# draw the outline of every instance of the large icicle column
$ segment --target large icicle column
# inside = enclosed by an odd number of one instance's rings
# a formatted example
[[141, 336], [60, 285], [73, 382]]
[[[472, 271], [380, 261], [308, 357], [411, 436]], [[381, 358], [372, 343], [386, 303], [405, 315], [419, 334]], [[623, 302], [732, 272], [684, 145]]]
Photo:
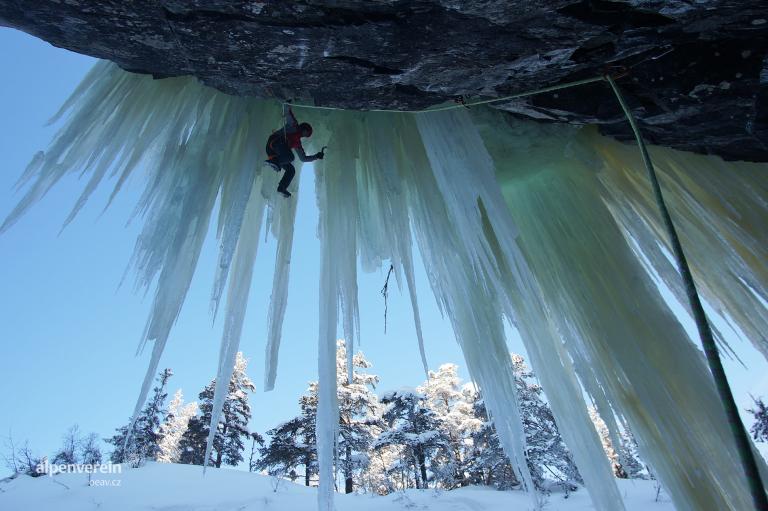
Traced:
[[613, 218], [604, 201], [611, 196], [599, 182], [601, 163], [587, 145], [579, 143], [578, 129], [558, 127], [545, 128], [531, 123], [511, 123], [497, 115], [484, 116], [488, 126], [485, 134], [496, 160], [499, 179], [513, 217], [520, 218], [521, 241], [550, 307], [561, 313], [555, 316], [589, 394], [607, 397], [612, 409], [626, 420], [639, 442], [642, 453], [658, 473], [675, 500], [677, 509], [749, 509], [751, 501], [735, 445], [711, 377], [700, 353], [688, 337]]
[[[304, 111], [302, 117], [315, 124], [314, 149], [329, 143], [328, 158], [316, 166], [322, 265], [320, 293], [318, 442], [321, 471], [320, 510], [333, 508], [333, 465], [337, 428], [335, 348], [339, 322], [351, 356], [361, 335], [357, 307], [357, 266], [369, 271], [392, 263], [397, 283], [408, 287], [422, 360], [426, 365], [413, 272], [413, 239], [417, 241], [437, 303], [451, 323], [472, 375], [483, 391], [503, 445], [527, 486], [532, 490], [503, 324], [506, 318], [518, 331], [598, 510], [622, 509], [622, 503], [586, 408], [585, 396], [589, 396], [614, 432], [618, 423], [629, 426], [679, 509], [748, 509], [748, 491], [711, 379], [700, 354], [669, 307], [657, 283], [680, 295], [634, 148], [606, 140], [587, 129], [516, 122], [493, 110], [477, 108], [417, 114]], [[116, 196], [126, 179], [140, 169], [147, 186], [133, 214], [145, 222], [132, 259], [139, 289], [158, 283], [141, 346], [153, 344], [149, 367], [136, 407], [140, 408], [187, 293], [217, 201], [219, 252], [211, 304], [214, 318], [225, 290], [224, 332], [218, 366], [214, 416], [218, 415], [239, 343], [261, 228], [278, 239], [265, 358], [265, 388], [275, 386], [282, 321], [285, 313], [296, 201], [275, 197], [277, 174], [263, 169], [263, 140], [282, 123], [280, 104], [224, 95], [187, 78], [155, 80], [100, 62], [62, 108], [63, 126], [47, 151], [36, 155], [19, 182], [28, 190], [0, 229], [7, 229], [67, 173], [81, 172], [89, 177], [67, 223], [101, 182], [112, 179]], [[709, 306], [766, 355], [766, 250], [768, 246], [765, 165], [727, 164], [715, 159], [654, 148], [684, 244], [691, 246], [691, 263]]]
[[[695, 155], [660, 147], [651, 147], [650, 151], [672, 213], [677, 221], [681, 238], [697, 284], [712, 313], [739, 330], [740, 336], [751, 341], [755, 348], [768, 358], [768, 229], [765, 224], [768, 214], [768, 181], [765, 164], [738, 162], [727, 163], [718, 158]], [[598, 135], [591, 130], [585, 130], [581, 137], [582, 144], [595, 149], [595, 155], [601, 168], [600, 178], [610, 192], [607, 199], [612, 213], [626, 235], [635, 239], [638, 249], [683, 305], [686, 301], [680, 278], [668, 257], [669, 249], [652, 195], [650, 184], [643, 176], [640, 156], [632, 147]]]
[[[501, 440], [519, 470], [522, 479], [531, 490], [533, 485], [525, 460], [523, 430], [517, 406], [512, 368], [504, 337], [501, 307], [486, 294], [492, 287], [492, 274], [476, 264], [487, 264], [487, 259], [480, 260], [484, 245], [469, 239], [465, 244], [459, 228], [470, 229], [468, 221], [460, 221], [466, 211], [453, 208], [459, 201], [446, 198], [431, 171], [432, 167], [412, 118], [385, 114], [366, 114], [335, 113], [324, 118], [326, 129], [335, 132], [329, 142], [334, 148], [318, 171], [318, 195], [320, 207], [324, 273], [321, 277], [321, 287], [331, 286], [321, 293], [321, 352], [333, 340], [326, 328], [340, 319], [330, 314], [338, 311], [328, 303], [341, 305], [343, 325], [357, 325], [354, 289], [351, 284], [356, 268], [355, 247], [359, 247], [364, 268], [380, 266], [382, 260], [387, 257], [398, 270], [402, 264], [410, 290], [418, 326], [418, 315], [412, 276], [410, 223], [415, 224], [421, 246], [438, 300], [449, 316], [465, 351], [470, 369], [483, 386], [488, 407], [495, 415]], [[321, 369], [321, 389], [332, 386], [331, 371]], [[468, 194], [479, 188], [457, 175], [456, 187], [470, 186]], [[327, 430], [318, 421], [318, 438], [332, 439]], [[487, 165], [485, 185], [493, 182], [493, 168]], [[482, 143], [477, 135], [470, 150], [482, 149]], [[328, 506], [326, 494], [321, 486], [321, 505]], [[355, 311], [354, 319], [344, 318], [350, 309]], [[321, 468], [329, 465], [330, 459], [320, 459]], [[469, 167], [460, 164], [454, 168], [469, 172]], [[535, 491], [530, 491], [534, 505], [538, 504]], [[596, 449], [601, 449], [593, 432]], [[615, 504], [621, 505], [617, 494]], [[451, 165], [445, 158], [441, 163]]]

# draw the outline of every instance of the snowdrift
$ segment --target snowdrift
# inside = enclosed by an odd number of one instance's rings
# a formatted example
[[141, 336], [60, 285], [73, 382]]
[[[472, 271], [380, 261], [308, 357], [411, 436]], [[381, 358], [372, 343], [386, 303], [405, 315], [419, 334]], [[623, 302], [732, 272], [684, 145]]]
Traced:
[[[151, 463], [139, 469], [126, 468], [122, 473], [105, 476], [120, 481], [120, 486], [89, 485], [87, 475], [64, 474], [35, 478], [20, 476], [13, 480], [0, 482], [0, 509], [7, 511], [21, 511], [26, 509], [68, 511], [173, 511], [315, 511], [317, 504], [317, 488], [309, 488], [286, 481], [278, 481], [270, 477], [236, 470], [209, 468], [204, 476], [200, 466]], [[392, 511], [402, 509], [472, 511], [503, 511], [528, 508], [529, 498], [522, 492], [502, 492], [480, 487], [470, 487], [451, 491], [409, 490], [382, 497], [363, 494], [337, 495], [336, 504], [337, 511]], [[657, 503], [655, 486], [649, 481], [619, 481], [629, 511], [673, 511], [673, 505], [663, 493]], [[563, 494], [554, 493], [546, 499], [549, 511], [585, 511], [594, 509], [586, 492], [581, 489], [565, 498]], [[105, 475], [95, 475], [93, 480], [99, 480]]]

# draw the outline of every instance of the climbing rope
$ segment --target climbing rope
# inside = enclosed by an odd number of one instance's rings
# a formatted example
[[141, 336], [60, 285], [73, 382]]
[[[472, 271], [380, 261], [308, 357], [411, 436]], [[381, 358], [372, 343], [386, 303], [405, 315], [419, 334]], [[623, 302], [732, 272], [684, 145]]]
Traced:
[[718, 393], [725, 409], [730, 428], [737, 445], [742, 464], [747, 477], [756, 511], [768, 511], [768, 500], [749, 438], [741, 420], [725, 373], [713, 335], [699, 296], [685, 255], [669, 212], [665, 203], [655, 170], [633, 115], [613, 78], [609, 75], [605, 75], [605, 79], [612, 88], [631, 127], [640, 150], [652, 187], [654, 196], [661, 214], [685, 288], [686, 293], [711, 372], [714, 378]]
[[[372, 109], [364, 112], [410, 113], [415, 114], [427, 113], [450, 110], [458, 108], [466, 108], [474, 106], [495, 103], [559, 90], [588, 84], [603, 81], [603, 75], [594, 77], [555, 85], [535, 90], [526, 91], [503, 97], [471, 102], [467, 102], [461, 101], [456, 104], [419, 110]], [[342, 111], [347, 110], [343, 108], [313, 105], [305, 105], [294, 103], [290, 104], [295, 108], [301, 108], [321, 110]]]
[[[376, 109], [364, 110], [369, 112], [406, 113], [417, 114], [444, 111], [459, 108], [468, 108], [474, 106], [495, 103], [559, 90], [593, 83], [605, 80], [608, 72], [595, 77], [558, 84], [534, 90], [526, 91], [507, 96], [471, 102], [466, 102], [464, 96], [457, 96], [454, 101], [456, 104], [438, 107], [416, 110]], [[663, 47], [661, 52], [647, 57], [627, 67], [621, 67], [622, 71], [616, 74], [617, 77], [625, 76], [630, 70], [643, 64], [649, 61], [656, 60], [675, 50], [672, 46], [668, 45]], [[348, 110], [343, 108], [313, 105], [305, 105], [294, 103], [289, 103], [294, 107], [321, 110], [341, 111]], [[288, 103], [283, 102], [283, 107]]]

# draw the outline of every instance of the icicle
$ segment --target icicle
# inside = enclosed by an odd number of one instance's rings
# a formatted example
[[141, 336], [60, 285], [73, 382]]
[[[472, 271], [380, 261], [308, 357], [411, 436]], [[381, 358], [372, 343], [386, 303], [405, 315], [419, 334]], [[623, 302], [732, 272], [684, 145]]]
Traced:
[[397, 159], [402, 150], [391, 114], [368, 114], [362, 128], [363, 135], [361, 152], [363, 156], [358, 172], [358, 192], [365, 207], [361, 207], [359, 234], [363, 267], [377, 268], [383, 258], [391, 261], [399, 288], [402, 280], [401, 273], [405, 275], [413, 314], [420, 356], [425, 374], [428, 378], [428, 368], [415, 285], [409, 211], [402, 173], [403, 166]]
[[254, 181], [242, 224], [243, 232], [239, 239], [234, 257], [233, 274], [237, 277], [230, 283], [227, 299], [227, 309], [223, 335], [220, 348], [219, 361], [211, 413], [211, 419], [203, 466], [207, 466], [220, 418], [224, 402], [229, 392], [229, 386], [239, 346], [243, 323], [245, 316], [259, 241], [264, 211], [264, 200], [259, 191], [261, 180]]
[[[680, 235], [700, 292], [721, 316], [732, 319], [761, 353], [768, 358], [768, 309], [765, 305], [768, 298], [768, 270], [764, 263], [768, 258], [768, 231], [764, 228], [768, 214], [765, 198], [768, 194], [765, 177], [766, 164], [725, 162], [716, 157], [706, 157], [653, 146], [651, 152], [669, 203], [671, 213], [679, 227]], [[595, 148], [594, 156], [602, 171], [600, 177], [610, 192], [606, 198], [617, 221], [625, 232], [637, 237], [642, 252], [650, 261], [667, 286], [686, 304], [677, 270], [668, 262], [666, 240], [638, 154], [631, 152], [634, 148], [588, 132], [582, 137], [582, 143]], [[653, 233], [648, 236], [639, 236], [638, 233]]]
[[[655, 468], [679, 509], [746, 509], [751, 503], [713, 383], [698, 351], [693, 346], [636, 257], [603, 202], [601, 188], [589, 147], [577, 144], [576, 130], [511, 122], [507, 131], [494, 122], [486, 134], [497, 156], [498, 176], [513, 217], [526, 219], [519, 223], [521, 243], [550, 307], [560, 313], [552, 315], [589, 393], [596, 395], [604, 391], [612, 406], [627, 419], [644, 455]], [[717, 475], [706, 467], [730, 467]], [[514, 139], [516, 146], [505, 143]]]
[[252, 194], [251, 190], [255, 173], [252, 169], [242, 167], [238, 173], [228, 177], [224, 182], [221, 197], [221, 205], [219, 213], [219, 223], [218, 234], [222, 238], [211, 303], [214, 320], [217, 312], [221, 295], [224, 289], [229, 272], [230, 266], [240, 235], [248, 199]]
[[359, 318], [357, 276], [358, 216], [361, 207], [358, 203], [358, 189], [359, 152], [359, 114], [350, 114], [334, 118], [333, 134], [328, 143], [334, 148], [325, 158], [323, 181], [328, 198], [325, 209], [321, 209], [321, 214], [327, 217], [321, 241], [324, 247], [330, 245], [329, 250], [333, 250], [333, 266], [338, 269], [335, 274], [337, 279], [337, 299], [340, 305], [341, 319], [347, 351], [347, 365], [348, 379], [352, 379], [352, 359], [359, 336]]
[[[273, 391], [277, 372], [277, 363], [283, 323], [287, 306], [289, 276], [290, 272], [290, 261], [293, 243], [295, 219], [299, 196], [298, 185], [293, 193], [291, 201], [282, 201], [277, 207], [277, 223], [272, 225], [277, 241], [277, 249], [273, 282], [268, 315], [268, 330], [265, 360], [265, 391]], [[301, 167], [299, 167], [294, 181], [298, 183], [300, 179]]]
[[338, 255], [333, 249], [338, 248], [346, 252], [348, 247], [338, 247], [333, 244], [335, 231], [338, 226], [334, 224], [333, 215], [337, 214], [333, 185], [326, 181], [332, 178], [326, 173], [327, 165], [316, 163], [318, 206], [320, 210], [321, 250], [321, 268], [319, 301], [320, 309], [319, 321], [318, 360], [319, 381], [318, 388], [318, 405], [316, 423], [317, 453], [319, 470], [318, 511], [332, 511], [334, 507], [334, 460], [336, 452], [338, 421], [336, 358], [336, 327], [338, 319], [340, 286], [339, 265], [337, 261]]
[[[433, 282], [435, 292], [446, 305], [446, 309], [472, 375], [480, 385], [490, 412], [495, 417], [499, 437], [530, 493], [534, 507], [540, 505], [525, 459], [524, 433], [517, 400], [512, 367], [505, 341], [501, 317], [502, 311], [493, 282], [493, 263], [483, 239], [483, 229], [478, 204], [494, 188], [492, 163], [469, 117], [463, 111], [417, 116], [417, 123], [434, 176], [434, 183], [415, 183], [413, 200], [419, 200], [417, 194], [433, 202], [412, 212], [417, 233], [427, 267], [441, 278]], [[409, 146], [409, 156], [413, 157], [420, 149]], [[427, 174], [421, 169], [414, 177], [424, 178]], [[441, 193], [438, 197], [432, 191], [435, 187]]]
[[[410, 229], [416, 238], [440, 311], [450, 319], [473, 377], [481, 385], [504, 447], [532, 489], [524, 457], [523, 436], [501, 319], [505, 317], [515, 324], [598, 509], [621, 509], [621, 502], [583, 400], [582, 386], [606, 415], [613, 411], [635, 433], [642, 453], [653, 465], [679, 509], [749, 507], [746, 489], [709, 373], [652, 278], [679, 294], [678, 279], [668, 260], [650, 195], [635, 149], [575, 128], [517, 122], [485, 108], [418, 115], [318, 112], [314, 140], [334, 139], [326, 160], [317, 166], [322, 250], [319, 347], [320, 395], [317, 426], [321, 511], [333, 508], [333, 466], [337, 423], [335, 361], [337, 325], [340, 318], [350, 356], [359, 337], [357, 262], [368, 272], [390, 260], [398, 283], [408, 285], [422, 360], [426, 366], [414, 280]], [[274, 385], [280, 330], [284, 317], [295, 206], [273, 202], [276, 174], [261, 172], [261, 143], [280, 121], [278, 105], [225, 95], [187, 78], [156, 80], [101, 63], [96, 65], [59, 113], [65, 123], [45, 153], [37, 153], [18, 182], [27, 191], [0, 228], [3, 232], [66, 175], [77, 172], [89, 177], [66, 222], [70, 221], [105, 179], [116, 178], [109, 204], [138, 167], [145, 172], [146, 186], [131, 218], [140, 215], [144, 223], [131, 261], [140, 290], [158, 282], [141, 345], [154, 342], [136, 413], [140, 410], [187, 292], [219, 197], [218, 233], [221, 243], [212, 301], [214, 312], [229, 280], [228, 301], [218, 375], [217, 400], [220, 404], [240, 337], [258, 235], [252, 224], [268, 210], [268, 227], [279, 239], [270, 310], [266, 387]], [[768, 292], [765, 165], [727, 164], [717, 159], [655, 148], [653, 155], [703, 296], [733, 328], [743, 332], [768, 356]], [[481, 141], [469, 113], [482, 128]]]

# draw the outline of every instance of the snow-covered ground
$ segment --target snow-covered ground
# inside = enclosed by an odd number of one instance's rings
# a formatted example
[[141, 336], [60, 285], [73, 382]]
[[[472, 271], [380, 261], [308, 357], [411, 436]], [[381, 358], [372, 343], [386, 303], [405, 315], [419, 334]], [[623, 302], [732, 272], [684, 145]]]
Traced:
[[[0, 511], [48, 510], [65, 511], [151, 511], [314, 511], [316, 507], [316, 490], [281, 480], [275, 489], [276, 480], [269, 477], [230, 469], [209, 469], [205, 476], [198, 466], [151, 463], [139, 469], [125, 469], [119, 474], [94, 474], [93, 480], [119, 481], [118, 486], [89, 486], [87, 474], [63, 474], [33, 478], [26, 476], [0, 482]], [[450, 511], [502, 511], [530, 509], [530, 500], [521, 492], [500, 492], [478, 486], [450, 491], [411, 490], [382, 497], [367, 495], [336, 495], [337, 511], [431, 510]], [[653, 482], [639, 480], [629, 481], [619, 480], [619, 487], [629, 511], [673, 511], [673, 505], [663, 493], [660, 502], [655, 501], [656, 491]], [[553, 494], [546, 499], [545, 511], [580, 511], [593, 509], [587, 492], [581, 489], [565, 499], [562, 494]]]

